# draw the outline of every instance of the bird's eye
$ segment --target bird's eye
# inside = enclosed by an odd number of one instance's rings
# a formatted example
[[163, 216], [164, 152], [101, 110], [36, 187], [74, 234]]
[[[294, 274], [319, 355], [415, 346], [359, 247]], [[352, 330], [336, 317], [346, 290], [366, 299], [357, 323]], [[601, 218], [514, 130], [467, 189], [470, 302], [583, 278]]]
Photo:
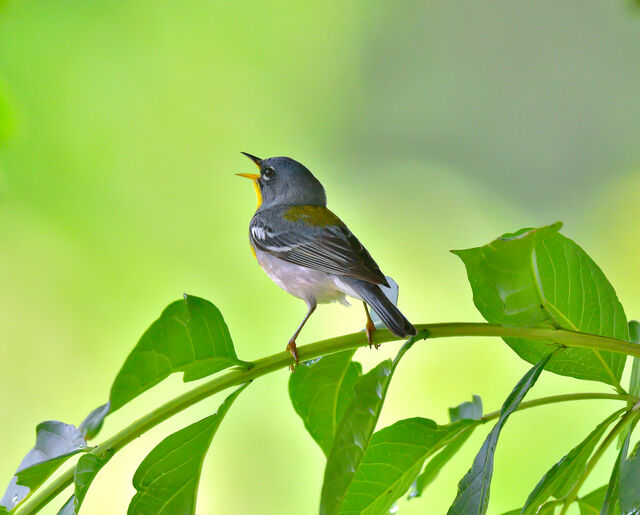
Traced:
[[275, 172], [275, 170], [271, 167], [266, 167], [263, 172], [263, 176], [267, 178], [267, 179], [273, 176]]

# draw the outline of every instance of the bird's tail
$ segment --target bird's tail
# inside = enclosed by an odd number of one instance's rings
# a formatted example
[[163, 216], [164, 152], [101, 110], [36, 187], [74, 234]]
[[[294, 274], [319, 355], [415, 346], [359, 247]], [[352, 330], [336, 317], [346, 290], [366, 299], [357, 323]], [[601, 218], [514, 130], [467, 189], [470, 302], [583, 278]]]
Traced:
[[377, 285], [359, 280], [353, 280], [350, 285], [359, 295], [375, 312], [380, 318], [388, 329], [396, 336], [400, 338], [405, 338], [416, 334], [416, 329], [406, 318], [394, 304], [386, 297], [381, 288]]

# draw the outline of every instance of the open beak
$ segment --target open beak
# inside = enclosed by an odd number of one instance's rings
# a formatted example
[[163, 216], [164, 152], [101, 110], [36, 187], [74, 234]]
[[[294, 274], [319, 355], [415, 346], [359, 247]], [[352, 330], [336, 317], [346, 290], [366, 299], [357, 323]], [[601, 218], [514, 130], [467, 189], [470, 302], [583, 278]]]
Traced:
[[[254, 188], [256, 193], [257, 199], [257, 208], [261, 207], [262, 201], [262, 195], [260, 185], [257, 180], [261, 178], [260, 174], [242, 173], [236, 173], [235, 175], [252, 180]], [[250, 159], [260, 168], [262, 160], [248, 153], [241, 152]]]
[[[235, 174], [235, 175], [255, 181], [260, 178], [260, 174], [240, 173]], [[260, 168], [262, 161], [261, 159], [245, 152], [241, 152], [242, 154], [246, 156], [254, 162], [258, 168]]]
[[262, 161], [261, 159], [257, 157], [245, 152], [240, 152], [244, 155], [253, 161], [259, 169], [261, 167]]

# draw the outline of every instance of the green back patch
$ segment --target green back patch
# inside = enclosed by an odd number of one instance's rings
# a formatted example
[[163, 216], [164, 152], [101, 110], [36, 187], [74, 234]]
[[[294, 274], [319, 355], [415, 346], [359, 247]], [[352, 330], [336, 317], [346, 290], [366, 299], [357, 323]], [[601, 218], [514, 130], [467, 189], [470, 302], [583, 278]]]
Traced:
[[341, 220], [332, 212], [328, 208], [320, 206], [291, 206], [284, 214], [284, 218], [289, 221], [296, 222], [300, 221], [316, 227], [322, 227], [338, 225], [342, 225]]

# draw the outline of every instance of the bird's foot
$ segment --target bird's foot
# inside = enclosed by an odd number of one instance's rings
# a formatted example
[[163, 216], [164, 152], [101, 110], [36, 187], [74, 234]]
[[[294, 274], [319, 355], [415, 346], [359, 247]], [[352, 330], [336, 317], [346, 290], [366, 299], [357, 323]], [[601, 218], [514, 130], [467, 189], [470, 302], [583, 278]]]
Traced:
[[380, 344], [375, 343], [374, 340], [374, 333], [376, 332], [376, 328], [372, 320], [368, 319], [366, 326], [366, 332], [367, 340], [369, 344], [369, 349], [373, 346], [377, 349], [379, 348]]
[[288, 350], [294, 359], [295, 363], [289, 366], [290, 370], [293, 372], [295, 369], [299, 364], [299, 357], [298, 355], [296, 343], [294, 339], [290, 340], [286, 348], [287, 352]]

